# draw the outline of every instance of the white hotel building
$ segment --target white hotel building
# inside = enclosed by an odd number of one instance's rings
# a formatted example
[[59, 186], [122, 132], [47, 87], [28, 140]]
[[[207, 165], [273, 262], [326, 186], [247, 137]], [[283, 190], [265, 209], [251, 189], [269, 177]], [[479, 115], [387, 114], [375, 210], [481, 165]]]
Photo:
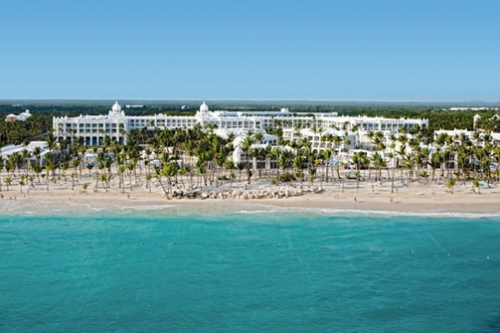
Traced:
[[204, 101], [194, 116], [170, 116], [163, 114], [157, 114], [149, 116], [127, 116], [116, 101], [107, 115], [81, 115], [77, 117], [53, 117], [53, 123], [54, 135], [59, 141], [64, 139], [69, 140], [82, 136], [84, 144], [90, 146], [102, 144], [105, 135], [121, 143], [127, 143], [127, 135], [130, 130], [146, 128], [150, 130], [156, 129], [193, 128], [199, 123], [203, 129], [209, 124], [216, 126], [221, 131], [240, 133], [250, 130], [254, 132], [264, 132], [266, 128], [273, 128], [280, 122], [286, 133], [300, 124], [303, 127], [315, 127], [323, 133], [336, 133], [344, 128], [350, 133], [355, 126], [359, 133], [370, 131], [381, 131], [387, 134], [397, 132], [402, 128], [410, 129], [417, 125], [422, 129], [428, 126], [428, 119], [410, 119], [402, 118], [396, 119], [388, 118], [359, 116], [355, 117], [347, 116], [338, 116], [336, 112], [326, 113], [292, 113], [286, 108], [276, 111], [235, 112], [231, 111], [211, 111]]

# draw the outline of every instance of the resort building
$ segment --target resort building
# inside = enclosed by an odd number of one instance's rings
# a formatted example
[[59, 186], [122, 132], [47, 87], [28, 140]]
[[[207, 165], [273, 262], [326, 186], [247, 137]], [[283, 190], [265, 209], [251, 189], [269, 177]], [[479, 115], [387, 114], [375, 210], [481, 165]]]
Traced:
[[18, 115], [12, 114], [7, 115], [5, 119], [6, 122], [10, 122], [10, 123], [18, 121], [25, 121], [30, 117], [32, 116], [29, 110], [27, 108], [26, 110]]
[[321, 136], [329, 133], [336, 135], [342, 133], [342, 136], [347, 136], [352, 147], [359, 147], [366, 142], [366, 134], [370, 131], [381, 131], [388, 134], [398, 132], [403, 128], [407, 130], [417, 126], [423, 129], [428, 126], [428, 120], [424, 119], [390, 118], [358, 116], [338, 116], [336, 112], [324, 113], [304, 113], [290, 112], [288, 108], [283, 108], [279, 111], [211, 111], [204, 101], [194, 116], [170, 116], [163, 114], [158, 114], [147, 116], [127, 116], [116, 101], [107, 115], [81, 115], [77, 117], [53, 117], [54, 136], [60, 141], [65, 139], [71, 141], [78, 137], [82, 137], [84, 144], [90, 146], [101, 145], [106, 136], [122, 144], [127, 142], [129, 132], [134, 129], [156, 129], [193, 128], [198, 125], [202, 128], [216, 128], [221, 132], [245, 133], [249, 131], [263, 133], [279, 125], [284, 129], [284, 139], [297, 140], [297, 131], [306, 130], [304, 134], [311, 138], [315, 149], [324, 149], [331, 147], [321, 141]]
[[10, 145], [0, 148], [0, 159], [5, 162], [13, 155], [17, 154], [22, 156], [26, 150], [30, 155], [30, 159], [33, 163], [38, 160], [41, 165], [45, 164], [45, 156], [50, 150], [47, 141], [33, 141], [26, 145]]

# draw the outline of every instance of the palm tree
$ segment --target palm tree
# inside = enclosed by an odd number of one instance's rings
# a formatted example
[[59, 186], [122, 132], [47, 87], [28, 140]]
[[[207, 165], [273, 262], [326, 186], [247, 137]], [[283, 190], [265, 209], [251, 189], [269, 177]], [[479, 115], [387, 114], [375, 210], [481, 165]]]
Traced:
[[92, 168], [93, 170], [94, 164], [90, 163], [87, 163], [86, 166], [87, 170], [88, 168], [89, 178], [91, 174], [91, 172]]
[[201, 189], [201, 180], [202, 178], [206, 186], [207, 186], [206, 177], [206, 169], [205, 162], [203, 158], [203, 155], [200, 155], [200, 156], [196, 163], [196, 167], [198, 174], [198, 184], [200, 187]]
[[478, 190], [478, 194], [480, 194], [480, 181], [476, 179], [474, 179], [473, 178], [472, 183]]
[[4, 178], [4, 182], [6, 183], [7, 187], [7, 191], [9, 191], [9, 188], [12, 182], [12, 177], [10, 176], [8, 176]]
[[456, 179], [452, 178], [449, 178], [447, 184], [448, 189], [450, 190], [450, 194], [453, 194], [453, 189], [456, 184]]
[[258, 132], [253, 135], [253, 139], [254, 139], [256, 143], [261, 143], [262, 140], [264, 136], [262, 132]]
[[176, 176], [178, 176], [177, 175], [179, 168], [177, 162], [173, 161], [164, 166], [163, 171], [164, 176], [167, 177], [168, 181], [168, 192], [171, 192], [172, 178]]
[[[341, 137], [337, 135], [336, 135], [334, 136], [333, 137], [333, 141], [336, 149], [337, 148], [338, 148], [342, 142], [342, 137]], [[337, 160], [338, 158], [338, 154], [339, 156], [340, 149], [339, 149], [334, 152], [336, 152]]]
[[2, 172], [4, 167], [4, 163], [3, 159], [0, 154], [0, 193], [2, 190]]
[[71, 162], [71, 166], [72, 166], [74, 170], [73, 174], [78, 178], [78, 176], [77, 169], [80, 164], [80, 160], [78, 159], [73, 159]]
[[182, 165], [182, 167], [180, 167], [178, 171], [178, 175], [180, 176], [180, 181], [182, 185], [183, 188], [187, 188], [185, 185], [184, 180], [184, 176], [189, 174], [190, 173], [190, 169], [189, 165], [185, 164], [186, 165]]
[[361, 177], [361, 175], [360, 171], [356, 171], [354, 175], [356, 179], [357, 183], [357, 189], [359, 189], [359, 185]]
[[361, 168], [361, 164], [363, 156], [366, 156], [366, 153], [364, 152], [355, 152], [352, 158], [352, 164], [353, 162], [356, 166], [356, 170], [359, 171]]
[[407, 177], [408, 175], [408, 181], [410, 181], [413, 179], [413, 175], [414, 169], [416, 162], [416, 155], [413, 153], [409, 153], [404, 157], [403, 162], [404, 167], [408, 170]]
[[239, 163], [236, 163], [236, 168], [238, 169], [239, 173], [239, 181], [241, 182], [242, 169], [243, 171], [245, 168], [245, 164], [241, 162], [237, 162]]
[[328, 171], [330, 162], [330, 158], [332, 153], [332, 150], [330, 148], [323, 150], [321, 153], [321, 155], [323, 159], [326, 170], [325, 175], [326, 180], [325, 178], [326, 183], [328, 183]]
[[309, 176], [310, 186], [314, 186], [314, 181], [316, 177], [316, 168], [309, 168], [308, 173], [309, 171]]
[[158, 167], [155, 167], [154, 170], [155, 177], [162, 188], [164, 192], [164, 193], [166, 197], [168, 193], [161, 179], [161, 178], [163, 174], [162, 169]]
[[146, 181], [146, 186], [148, 189], [150, 194], [151, 192], [151, 183], [152, 175], [148, 173], [145, 177]]
[[251, 136], [251, 131], [249, 131], [249, 132], [244, 140], [243, 140], [241, 148], [245, 152], [246, 158], [246, 165], [248, 177], [247, 180], [250, 184], [251, 173], [250, 168], [250, 161], [249, 161], [251, 156], [250, 152], [252, 144], [254, 143], [254, 139]]
[[262, 162], [266, 157], [265, 150], [262, 148], [252, 148], [250, 151], [250, 156], [251, 154], [252, 158], [256, 160], [256, 164], [258, 173], [259, 174], [259, 178], [262, 178], [262, 167], [261, 169]]
[[376, 153], [372, 156], [372, 160], [375, 166], [378, 170], [378, 176], [377, 176], [380, 182], [381, 185], [382, 183], [382, 168], [383, 168], [387, 167], [387, 163], [385, 159], [377, 152], [374, 152]]
[[292, 169], [293, 167], [296, 171], [295, 172], [296, 178], [298, 178], [299, 179], [301, 184], [302, 184], [304, 174], [303, 174], [302, 170], [304, 167], [303, 157], [299, 155], [295, 156], [295, 157], [292, 162]]
[[427, 186], [428, 181], [427, 181], [429, 176], [427, 172], [428, 171], [422, 170], [419, 174], [420, 177], [424, 179], [425, 179], [425, 182]]
[[25, 170], [25, 175], [27, 175], [28, 171], [29, 161], [31, 157], [31, 153], [26, 149], [23, 149], [22, 153], [21, 151], [22, 156], [22, 160], [23, 166], [24, 167], [26, 171]]
[[76, 177], [75, 172], [73, 172], [70, 174], [71, 182], [72, 186], [71, 189], [74, 190], [74, 187], [75, 175]]
[[46, 190], [49, 191], [49, 185], [50, 179], [49, 175], [52, 170], [53, 172], [53, 166], [48, 162], [45, 167], [46, 173]]
[[99, 176], [99, 180], [101, 181], [106, 192], [108, 191], [107, 182], [108, 184], [108, 179], [106, 174], [102, 173]]
[[279, 157], [278, 163], [281, 169], [285, 172], [290, 166], [290, 164], [293, 157], [294, 159], [294, 153], [290, 150], [286, 149], [282, 151]]
[[384, 150], [386, 146], [385, 145], [384, 136], [383, 132], [379, 131], [377, 131], [376, 133], [375, 131], [372, 141], [372, 143], [375, 147], [376, 151], [380, 151]]
[[135, 169], [135, 165], [132, 163], [128, 163], [126, 166], [127, 171], [128, 169], [129, 183], [129, 187], [132, 192], [132, 174]]

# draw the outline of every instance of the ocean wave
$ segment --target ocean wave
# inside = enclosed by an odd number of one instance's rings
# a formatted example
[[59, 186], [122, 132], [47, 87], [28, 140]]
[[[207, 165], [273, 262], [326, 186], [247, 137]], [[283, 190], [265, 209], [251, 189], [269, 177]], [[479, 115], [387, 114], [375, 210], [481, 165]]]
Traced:
[[175, 207], [179, 207], [176, 205], [142, 205], [138, 206], [124, 206], [120, 207], [122, 211], [158, 211]]
[[272, 209], [268, 210], [242, 210], [235, 212], [238, 214], [263, 214], [276, 213], [280, 213], [284, 211], [286, 211], [286, 209]]
[[388, 217], [395, 216], [401, 217], [406, 216], [412, 217], [449, 218], [463, 218], [467, 219], [488, 218], [498, 219], [500, 215], [500, 211], [496, 212], [492, 211], [484, 212], [462, 212], [441, 210], [425, 211], [403, 211], [381, 210], [342, 209], [338, 208], [319, 208], [281, 207], [269, 206], [269, 209], [249, 210], [240, 210], [235, 213], [240, 214], [267, 214], [271, 213], [290, 214], [324, 215], [347, 216], [384, 216]]
[[236, 204], [232, 206], [203, 205], [187, 206], [170, 204], [142, 205], [133, 205], [129, 206], [117, 205], [84, 204], [74, 203], [60, 203], [47, 201], [29, 202], [9, 200], [0, 203], [0, 213], [8, 215], [55, 215], [76, 214], [82, 216], [100, 214], [141, 214], [141, 212], [153, 212], [158, 215], [191, 215], [195, 216], [240, 215], [275, 215], [328, 216], [353, 216], [408, 217], [441, 218], [474, 219], [485, 218], [498, 221], [500, 215], [500, 211], [489, 210], [485, 211], [461, 211], [439, 210], [418, 210], [414, 211], [392, 210], [325, 208], [299, 207], [284, 207], [264, 204], [254, 205]]
[[305, 209], [311, 212], [320, 212], [324, 214], [347, 215], [351, 215], [370, 216], [374, 215], [381, 216], [400, 216], [423, 217], [430, 217], [437, 218], [441, 217], [446, 218], [468, 218], [472, 219], [479, 218], [497, 218], [500, 216], [500, 212], [460, 212], [442, 211], [438, 210], [434, 211], [400, 211], [378, 210], [364, 210], [342, 209], [313, 209], [307, 208]]

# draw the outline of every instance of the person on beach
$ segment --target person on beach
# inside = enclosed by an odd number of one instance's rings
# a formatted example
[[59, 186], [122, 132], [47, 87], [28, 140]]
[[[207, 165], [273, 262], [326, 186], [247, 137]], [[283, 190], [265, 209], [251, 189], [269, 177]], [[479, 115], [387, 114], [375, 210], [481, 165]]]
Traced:
[[354, 197], [354, 202], [357, 203], [357, 199], [358, 198]]

